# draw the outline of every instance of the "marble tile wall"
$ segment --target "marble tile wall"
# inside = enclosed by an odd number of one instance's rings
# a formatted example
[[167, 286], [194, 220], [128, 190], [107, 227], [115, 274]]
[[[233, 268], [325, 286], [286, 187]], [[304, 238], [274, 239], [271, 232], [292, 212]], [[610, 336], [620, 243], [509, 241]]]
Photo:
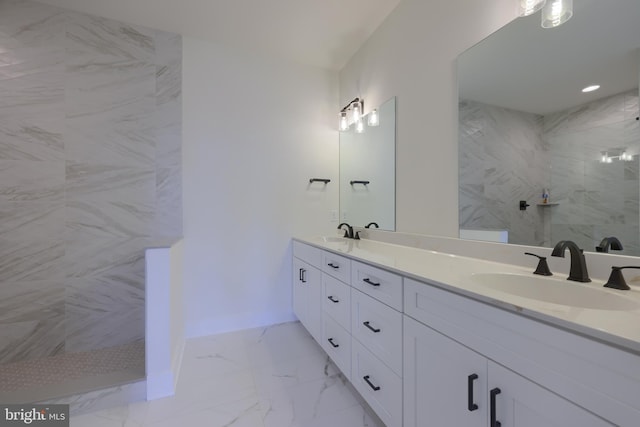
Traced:
[[[542, 116], [505, 109], [471, 101], [461, 101], [459, 107], [459, 202], [460, 228], [473, 229], [496, 229], [509, 231], [509, 243], [529, 245], [541, 245], [544, 241], [544, 210], [535, 206], [548, 182], [548, 148], [542, 137]], [[527, 200], [532, 206], [524, 211], [519, 210], [519, 200]]]
[[[544, 120], [545, 137], [549, 143], [553, 171], [551, 178], [552, 198], [560, 204], [552, 209], [550, 228], [553, 241], [571, 239], [587, 250], [593, 250], [602, 238], [614, 235], [621, 239], [625, 249], [621, 254], [640, 255], [640, 218], [639, 213], [640, 197], [640, 125], [636, 118], [638, 114], [638, 91], [634, 90], [585, 104], [569, 110], [546, 116]], [[600, 162], [603, 150], [613, 156], [624, 150], [633, 155], [633, 160], [628, 162], [616, 160], [606, 164]]]
[[[638, 115], [638, 90], [633, 90], [543, 117], [468, 101], [460, 102], [460, 228], [508, 229], [510, 243], [548, 246], [559, 240], [571, 239], [587, 250], [593, 251], [602, 238], [613, 235], [622, 239], [626, 255], [640, 255], [640, 122], [635, 119]], [[557, 206], [541, 208], [533, 206], [524, 212], [517, 209], [517, 200], [527, 200], [533, 205], [540, 200], [541, 188], [550, 188], [551, 199]], [[628, 162], [615, 160], [607, 165], [600, 162], [603, 150], [613, 156], [624, 151], [633, 155], [633, 160]]]
[[27, 0], [0, 0], [0, 363], [123, 344], [144, 338], [144, 249], [154, 239], [182, 235], [181, 192], [181, 36], [69, 11]]

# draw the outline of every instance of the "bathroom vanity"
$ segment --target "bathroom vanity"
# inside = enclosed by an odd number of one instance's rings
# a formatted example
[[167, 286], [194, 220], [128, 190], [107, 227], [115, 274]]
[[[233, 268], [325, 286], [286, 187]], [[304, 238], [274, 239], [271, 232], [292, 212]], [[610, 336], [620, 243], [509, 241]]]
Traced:
[[501, 427], [520, 426], [640, 426], [640, 289], [622, 292], [602, 288], [600, 281], [584, 284], [567, 282], [564, 277], [541, 278], [522, 267], [375, 241], [325, 237], [293, 240], [293, 305], [295, 314], [388, 427], [465, 426]]

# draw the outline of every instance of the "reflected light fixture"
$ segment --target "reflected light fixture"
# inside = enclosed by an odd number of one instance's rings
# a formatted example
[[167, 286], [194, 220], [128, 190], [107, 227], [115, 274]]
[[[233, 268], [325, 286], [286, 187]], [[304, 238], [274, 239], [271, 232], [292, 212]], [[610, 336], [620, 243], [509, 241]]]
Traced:
[[547, 0], [519, 0], [519, 16], [523, 17], [531, 15], [540, 10], [545, 4]]
[[349, 124], [346, 111], [342, 111], [340, 112], [339, 123], [339, 130], [341, 131], [345, 131], [349, 129]]
[[363, 133], [364, 131], [364, 123], [361, 117], [359, 120], [355, 122], [355, 132], [358, 133]]
[[360, 119], [362, 114], [362, 104], [364, 103], [357, 98], [353, 101], [351, 105], [352, 117], [353, 121], [357, 123]]
[[373, 109], [368, 115], [367, 118], [367, 122], [368, 126], [372, 127], [380, 125], [379, 124], [379, 115], [377, 109]]
[[568, 21], [573, 16], [573, 0], [547, 0], [546, 3], [542, 9], [542, 28], [552, 28], [557, 27]]
[[585, 93], [592, 92], [599, 89], [600, 87], [600, 85], [591, 85], [582, 89], [582, 92]]

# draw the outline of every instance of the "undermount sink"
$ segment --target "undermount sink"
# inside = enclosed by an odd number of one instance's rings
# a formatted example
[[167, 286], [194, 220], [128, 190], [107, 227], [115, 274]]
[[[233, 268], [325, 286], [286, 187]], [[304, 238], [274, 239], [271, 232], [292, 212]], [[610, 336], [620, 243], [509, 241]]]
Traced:
[[472, 275], [472, 280], [477, 284], [487, 288], [529, 299], [575, 307], [591, 309], [624, 311], [638, 309], [640, 306], [637, 302], [603, 289], [594, 284], [580, 284], [562, 279], [537, 276], [506, 273], [477, 273]]

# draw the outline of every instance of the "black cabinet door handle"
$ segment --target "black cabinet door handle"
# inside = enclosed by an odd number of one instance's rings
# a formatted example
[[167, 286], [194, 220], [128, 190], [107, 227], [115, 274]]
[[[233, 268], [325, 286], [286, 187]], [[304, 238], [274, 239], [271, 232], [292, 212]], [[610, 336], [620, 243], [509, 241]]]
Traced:
[[371, 326], [369, 321], [367, 321], [363, 322], [364, 327], [365, 326], [370, 330], [375, 333], [379, 333], [381, 330], [379, 328], [375, 328]]
[[329, 296], [328, 299], [334, 303], [339, 303], [339, 300], [334, 299], [333, 296]]
[[373, 282], [368, 278], [364, 278], [363, 280], [364, 282], [376, 287], [380, 286], [380, 283], [377, 283]]
[[501, 393], [501, 392], [500, 388], [495, 388], [490, 391], [490, 427], [501, 427], [501, 422], [496, 420], [496, 396]]
[[371, 377], [368, 375], [363, 377], [364, 381], [375, 391], [376, 391], [380, 390], [380, 387], [375, 385], [371, 383], [369, 379]]
[[474, 411], [478, 409], [478, 405], [474, 403], [473, 387], [474, 381], [478, 379], [478, 375], [476, 374], [472, 374], [468, 376], [468, 409], [470, 412]]
[[328, 341], [334, 348], [338, 348], [339, 346], [339, 344], [335, 344], [333, 341], [333, 338], [329, 338]]
[[305, 275], [306, 271], [305, 269], [301, 269], [300, 275], [302, 283], [306, 283], [306, 280]]
[[328, 263], [327, 265], [335, 269], [339, 269], [339, 265], [336, 265], [332, 263]]

